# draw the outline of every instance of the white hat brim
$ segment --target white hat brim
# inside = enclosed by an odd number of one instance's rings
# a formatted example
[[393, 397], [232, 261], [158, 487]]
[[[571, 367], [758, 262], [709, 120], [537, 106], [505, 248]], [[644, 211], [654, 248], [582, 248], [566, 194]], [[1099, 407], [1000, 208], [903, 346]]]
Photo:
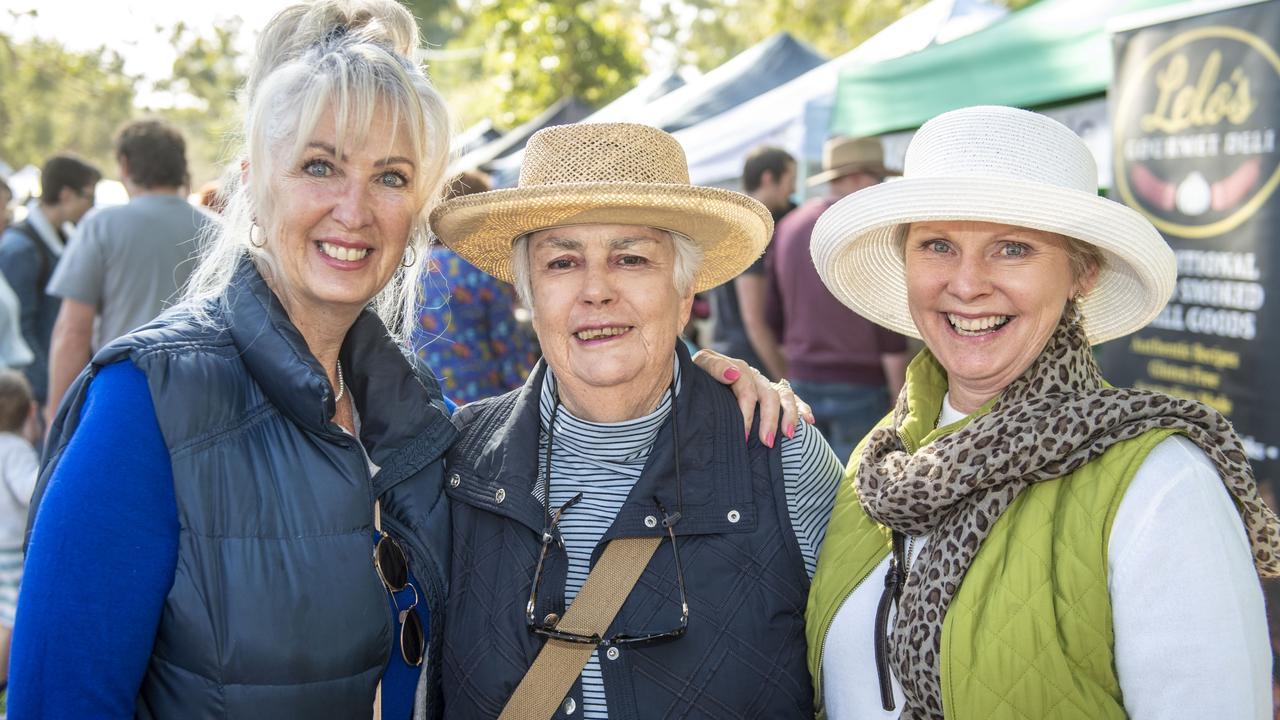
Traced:
[[1094, 245], [1106, 258], [1094, 287], [1080, 304], [1087, 336], [1094, 345], [1131, 333], [1154, 320], [1173, 292], [1176, 278], [1176, 258], [1166, 242], [1147, 220], [1127, 206], [1078, 190], [1017, 180], [977, 177], [928, 177], [902, 179], [867, 188], [838, 201], [821, 216], [815, 227], [811, 247], [812, 259], [822, 280], [835, 297], [858, 314], [898, 333], [921, 338], [909, 312], [902, 247], [906, 224], [923, 221], [969, 220], [1006, 224], [1058, 233]]

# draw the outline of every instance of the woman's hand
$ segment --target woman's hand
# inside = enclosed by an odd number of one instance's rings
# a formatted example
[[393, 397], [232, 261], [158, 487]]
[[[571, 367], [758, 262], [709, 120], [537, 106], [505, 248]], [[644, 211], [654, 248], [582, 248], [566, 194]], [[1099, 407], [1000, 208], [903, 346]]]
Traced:
[[702, 369], [721, 382], [730, 386], [736, 397], [744, 418], [744, 434], [749, 434], [752, 419], [758, 404], [760, 417], [759, 434], [760, 441], [770, 447], [774, 446], [780, 418], [782, 434], [792, 438], [796, 424], [801, 418], [812, 424], [814, 420], [810, 406], [797, 396], [785, 379], [773, 384], [760, 372], [743, 361], [727, 357], [712, 350], [703, 349], [693, 356], [693, 361]]

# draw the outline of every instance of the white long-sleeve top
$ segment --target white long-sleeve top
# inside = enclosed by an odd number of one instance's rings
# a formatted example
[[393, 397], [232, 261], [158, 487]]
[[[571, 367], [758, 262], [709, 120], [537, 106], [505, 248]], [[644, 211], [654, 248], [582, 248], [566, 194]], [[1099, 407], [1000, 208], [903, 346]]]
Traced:
[[19, 435], [9, 432], [0, 432], [0, 551], [21, 551], [29, 506], [39, 470], [39, 458], [33, 447]]
[[[1108, 546], [1108, 587], [1113, 610], [1114, 656], [1125, 709], [1132, 720], [1262, 719], [1271, 717], [1271, 656], [1262, 591], [1239, 513], [1209, 458], [1191, 442], [1177, 435], [1157, 444], [1137, 471], [1117, 510]], [[885, 712], [881, 705], [873, 650], [874, 619], [888, 566], [887, 557], [842, 604], [831, 625], [823, 656], [823, 683], [827, 716], [833, 720], [897, 720], [905, 699], [895, 676], [893, 684], [897, 710]], [[938, 426], [964, 418], [946, 399]], [[916, 538], [910, 562], [914, 564], [928, 537]]]

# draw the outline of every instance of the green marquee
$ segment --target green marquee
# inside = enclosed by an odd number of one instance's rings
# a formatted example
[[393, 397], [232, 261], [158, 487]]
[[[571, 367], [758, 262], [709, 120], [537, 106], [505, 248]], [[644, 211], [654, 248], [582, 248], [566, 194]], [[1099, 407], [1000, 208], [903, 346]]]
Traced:
[[1112, 49], [1105, 25], [1112, 18], [1174, 3], [1178, 0], [1042, 0], [971, 35], [906, 56], [879, 63], [848, 68], [840, 73], [831, 125], [831, 134], [861, 136], [915, 128], [931, 117], [951, 109], [978, 104], [998, 104], [1025, 107], [1035, 107], [1104, 93], [1112, 76]]

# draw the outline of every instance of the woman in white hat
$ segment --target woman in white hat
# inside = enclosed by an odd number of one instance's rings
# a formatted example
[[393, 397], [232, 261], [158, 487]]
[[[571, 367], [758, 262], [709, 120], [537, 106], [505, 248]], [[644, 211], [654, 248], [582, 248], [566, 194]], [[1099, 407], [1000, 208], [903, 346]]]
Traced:
[[1169, 297], [1175, 281], [1174, 254], [1140, 214], [1096, 195], [1096, 168], [1088, 149], [1070, 130], [1044, 116], [1006, 107], [975, 107], [946, 113], [923, 125], [908, 149], [903, 180], [860, 191], [832, 207], [816, 226], [812, 257], [825, 285], [850, 308], [890, 329], [922, 339], [927, 347], [912, 363], [895, 409], [855, 450], [830, 523], [807, 612], [810, 666], [820, 707], [829, 718], [1269, 718], [1269, 653], [1259, 576], [1279, 572], [1277, 518], [1262, 502], [1239, 440], [1224, 417], [1200, 404], [1151, 392], [1110, 388], [1100, 376], [1089, 346], [1131, 333], [1151, 321]]
[[449, 495], [453, 502], [453, 569], [445, 624], [444, 683], [449, 718], [506, 718], [607, 717], [812, 718], [811, 688], [804, 658], [803, 613], [807, 587], [842, 468], [820, 435], [805, 425], [745, 432], [734, 396], [693, 364], [679, 339], [695, 294], [733, 278], [762, 254], [773, 225], [766, 207], [738, 192], [690, 186], [684, 153], [671, 135], [641, 125], [591, 124], [546, 128], [529, 142], [518, 188], [456, 198], [435, 210], [430, 221], [443, 242], [476, 266], [515, 285], [532, 309], [533, 324], [545, 356], [522, 389], [463, 408], [455, 418], [463, 436], [450, 454]]

